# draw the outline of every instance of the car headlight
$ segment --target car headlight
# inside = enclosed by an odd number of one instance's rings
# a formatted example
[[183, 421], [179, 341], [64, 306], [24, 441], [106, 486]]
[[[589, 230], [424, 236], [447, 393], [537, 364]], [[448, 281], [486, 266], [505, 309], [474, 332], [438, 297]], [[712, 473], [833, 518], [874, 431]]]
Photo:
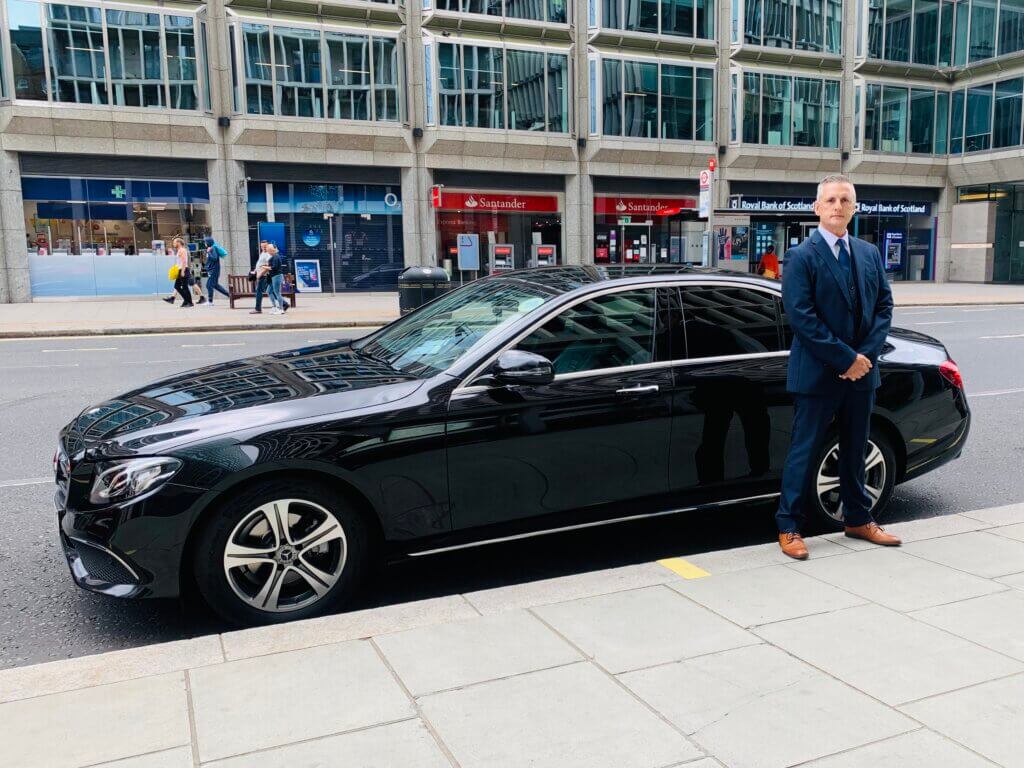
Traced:
[[153, 457], [102, 462], [98, 465], [89, 498], [92, 504], [101, 504], [132, 499], [160, 485], [176, 473], [183, 464], [179, 459], [166, 457]]

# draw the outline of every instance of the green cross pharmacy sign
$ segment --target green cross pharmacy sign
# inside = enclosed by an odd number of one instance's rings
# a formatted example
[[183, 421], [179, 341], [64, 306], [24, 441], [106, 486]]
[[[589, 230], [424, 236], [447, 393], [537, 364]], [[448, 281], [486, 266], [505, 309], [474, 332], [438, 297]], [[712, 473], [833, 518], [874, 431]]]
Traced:
[[118, 184], [117, 186], [113, 187], [110, 191], [113, 196], [119, 200], [125, 199], [126, 191], [122, 185]]

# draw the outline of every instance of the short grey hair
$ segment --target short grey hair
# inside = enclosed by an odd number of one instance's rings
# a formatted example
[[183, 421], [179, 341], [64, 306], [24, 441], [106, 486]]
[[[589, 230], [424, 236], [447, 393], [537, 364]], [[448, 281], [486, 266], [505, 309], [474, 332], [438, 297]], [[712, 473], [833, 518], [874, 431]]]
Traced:
[[854, 201], [856, 201], [856, 189], [852, 181], [848, 176], [841, 174], [835, 174], [824, 177], [819, 183], [817, 187], [817, 192], [816, 199], [820, 200], [821, 198], [823, 187], [828, 184], [837, 183], [844, 183], [850, 185], [854, 192]]

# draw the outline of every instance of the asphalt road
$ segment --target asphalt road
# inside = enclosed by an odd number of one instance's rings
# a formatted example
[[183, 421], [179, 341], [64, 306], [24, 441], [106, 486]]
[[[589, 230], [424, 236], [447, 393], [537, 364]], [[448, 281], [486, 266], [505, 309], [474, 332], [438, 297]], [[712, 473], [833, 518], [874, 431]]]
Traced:
[[[205, 634], [227, 629], [201, 606], [168, 601], [126, 602], [89, 594], [73, 586], [57, 542], [52, 497], [51, 461], [58, 430], [86, 405], [190, 367], [350, 336], [352, 331], [299, 331], [68, 338], [0, 341], [0, 575], [0, 669]], [[921, 307], [898, 311], [896, 324], [941, 338], [961, 367], [974, 417], [972, 432], [961, 459], [895, 490], [887, 520], [909, 520], [1023, 501], [1024, 493], [1024, 305], [960, 308]], [[455, 593], [773, 540], [772, 507], [763, 504], [551, 536], [423, 559], [387, 569], [360, 608]]]

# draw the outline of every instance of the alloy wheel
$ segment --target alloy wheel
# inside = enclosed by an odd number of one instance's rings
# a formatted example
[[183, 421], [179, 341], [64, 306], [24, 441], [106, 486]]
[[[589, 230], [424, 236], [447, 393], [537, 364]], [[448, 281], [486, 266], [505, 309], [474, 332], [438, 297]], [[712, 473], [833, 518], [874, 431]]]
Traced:
[[[831, 518], [840, 524], [844, 522], [843, 507], [840, 497], [838, 464], [839, 446], [835, 445], [825, 456], [818, 469], [816, 480], [816, 490], [821, 508]], [[887, 468], [884, 453], [874, 441], [868, 440], [865, 458], [866, 469], [865, 474], [865, 488], [871, 500], [871, 511], [876, 508], [885, 490], [887, 477]]]
[[263, 504], [244, 516], [229, 534], [223, 554], [223, 567], [228, 583], [238, 598], [258, 610], [273, 613], [293, 611], [315, 603], [325, 596], [337, 582], [345, 567], [348, 551], [347, 541], [342, 524], [335, 515], [323, 506], [302, 499], [280, 499]]

